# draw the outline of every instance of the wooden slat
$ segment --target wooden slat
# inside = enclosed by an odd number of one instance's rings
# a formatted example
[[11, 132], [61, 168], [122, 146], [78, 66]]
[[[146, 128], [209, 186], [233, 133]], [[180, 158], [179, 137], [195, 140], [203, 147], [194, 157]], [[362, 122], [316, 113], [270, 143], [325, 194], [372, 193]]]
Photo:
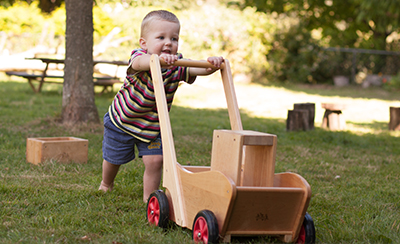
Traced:
[[292, 187], [290, 188], [263, 187], [237, 187], [236, 198], [233, 204], [233, 208], [226, 227], [226, 234], [231, 235], [283, 235], [288, 241], [292, 241], [297, 229], [298, 213], [302, 212], [303, 200], [306, 194], [304, 189]]
[[228, 130], [214, 130], [212, 147], [211, 164], [211, 171], [220, 171], [233, 181], [236, 185], [240, 185], [241, 175], [241, 170], [243, 147], [243, 136], [232, 131]]
[[225, 66], [220, 70], [223, 83], [224, 90], [227, 102], [229, 116], [230, 120], [231, 128], [233, 130], [243, 130], [240, 114], [235, 91], [229, 61], [225, 59], [224, 62]]
[[183, 193], [185, 204], [186, 214], [188, 226], [185, 226], [189, 229], [192, 229], [192, 224], [197, 213], [200, 211], [205, 209], [212, 210], [216, 217], [218, 222], [219, 231], [221, 232], [226, 218], [230, 215], [230, 210], [231, 202], [235, 199], [236, 191], [234, 183], [222, 173], [217, 171], [208, 171], [196, 173], [192, 173], [181, 171], [181, 176]]
[[178, 170], [176, 155], [171, 125], [168, 110], [162, 75], [161, 71], [160, 60], [157, 55], [151, 55], [150, 67], [154, 88], [158, 113], [159, 117], [163, 149], [163, 158], [164, 162], [163, 171], [163, 186], [167, 188], [172, 199], [175, 222], [181, 226], [187, 226], [185, 212], [185, 208], [183, 202], [181, 182]]

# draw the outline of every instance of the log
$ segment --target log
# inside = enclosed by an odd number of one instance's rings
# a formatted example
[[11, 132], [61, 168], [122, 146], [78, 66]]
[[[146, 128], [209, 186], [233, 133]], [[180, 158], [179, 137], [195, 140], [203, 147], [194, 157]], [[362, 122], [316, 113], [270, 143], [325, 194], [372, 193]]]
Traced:
[[302, 130], [306, 131], [310, 129], [308, 119], [309, 121], [309, 112], [308, 110], [300, 109], [294, 110], [288, 110], [288, 114], [286, 126], [287, 131], [297, 131]]
[[297, 103], [295, 104], [294, 105], [294, 110], [308, 110], [308, 128], [309, 130], [313, 130], [314, 129], [315, 111], [315, 104], [313, 103]]
[[400, 107], [390, 107], [390, 117], [389, 126], [389, 130], [396, 130], [396, 131], [400, 130]]

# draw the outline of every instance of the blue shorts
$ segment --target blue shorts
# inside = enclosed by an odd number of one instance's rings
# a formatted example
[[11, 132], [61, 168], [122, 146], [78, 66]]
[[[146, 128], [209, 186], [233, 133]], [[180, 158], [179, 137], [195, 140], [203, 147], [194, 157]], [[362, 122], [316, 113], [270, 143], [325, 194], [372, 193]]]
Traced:
[[139, 153], [139, 157], [146, 155], [162, 155], [162, 149], [161, 136], [159, 135], [156, 139], [149, 143], [146, 143], [139, 140], [123, 131], [114, 125], [109, 116], [109, 113], [107, 112], [104, 117], [104, 126], [103, 147], [102, 145], [103, 153], [103, 159], [111, 163], [116, 165], [120, 165], [125, 164], [135, 159], [135, 144], [138, 149]]

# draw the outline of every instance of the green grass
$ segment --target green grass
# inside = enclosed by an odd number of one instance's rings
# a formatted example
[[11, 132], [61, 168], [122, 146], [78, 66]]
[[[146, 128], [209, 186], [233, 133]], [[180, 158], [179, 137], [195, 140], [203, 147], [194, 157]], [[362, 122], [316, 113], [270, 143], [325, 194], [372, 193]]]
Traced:
[[[148, 226], [145, 217], [145, 205], [142, 201], [142, 185], [143, 165], [138, 159], [122, 167], [117, 177], [115, 189], [112, 193], [104, 194], [96, 191], [101, 180], [102, 144], [102, 125], [84, 125], [67, 129], [58, 122], [61, 111], [61, 86], [45, 85], [43, 93], [34, 94], [26, 82], [0, 82], [0, 243], [191, 243], [191, 232], [173, 225], [166, 231]], [[312, 196], [308, 211], [314, 219], [318, 243], [397, 243], [400, 238], [400, 205], [399, 201], [400, 177], [400, 133], [387, 131], [387, 124], [377, 122], [356, 124], [376, 133], [331, 132], [319, 128], [306, 132], [286, 132], [284, 119], [257, 118], [242, 114], [243, 128], [276, 134], [279, 138], [276, 161], [276, 172], [297, 172], [311, 184]], [[208, 165], [210, 161], [212, 129], [230, 128], [226, 110], [194, 109], [175, 106], [170, 111], [178, 160], [181, 164]], [[76, 136], [89, 139], [89, 158], [87, 164], [65, 164], [49, 161], [37, 166], [25, 162], [26, 137]], [[99, 115], [104, 115], [112, 99], [112, 93], [95, 97]], [[232, 242], [258, 243], [277, 242], [273, 239], [255, 237], [251, 238], [234, 238]], [[292, 90], [313, 94], [318, 93], [318, 89], [298, 86]], [[370, 90], [357, 90], [357, 95], [369, 97], [373, 96]], [[336, 95], [347, 96], [355, 93], [337, 88]], [[396, 97], [395, 92], [389, 97]]]

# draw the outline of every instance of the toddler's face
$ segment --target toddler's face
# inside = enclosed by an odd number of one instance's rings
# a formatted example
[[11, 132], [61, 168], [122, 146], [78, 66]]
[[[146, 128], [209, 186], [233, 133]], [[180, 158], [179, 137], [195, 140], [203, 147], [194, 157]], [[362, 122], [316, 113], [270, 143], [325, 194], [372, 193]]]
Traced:
[[171, 54], [175, 55], [178, 50], [178, 45], [180, 28], [179, 24], [162, 20], [153, 20], [149, 27], [149, 31], [142, 37], [140, 41], [140, 45], [143, 49], [147, 50], [148, 54], [154, 54], [161, 55], [162, 53]]

